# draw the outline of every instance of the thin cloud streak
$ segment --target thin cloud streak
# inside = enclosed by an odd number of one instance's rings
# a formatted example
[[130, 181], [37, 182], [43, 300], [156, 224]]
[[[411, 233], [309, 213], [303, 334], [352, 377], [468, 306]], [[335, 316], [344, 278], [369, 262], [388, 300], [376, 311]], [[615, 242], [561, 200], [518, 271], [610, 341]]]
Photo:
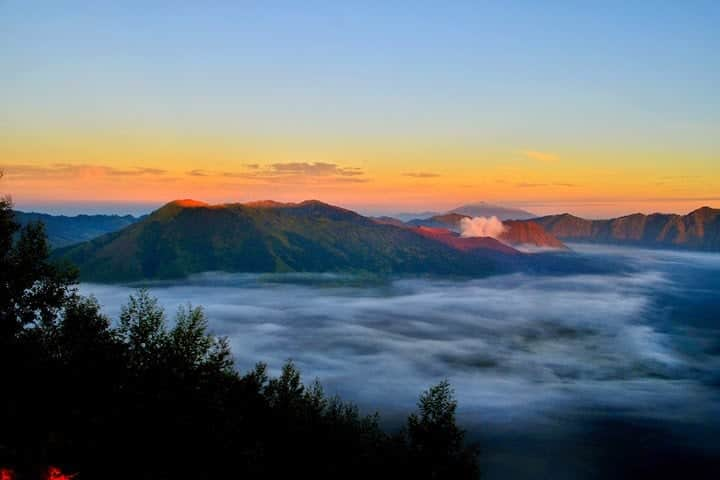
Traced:
[[543, 162], [556, 162], [559, 160], [559, 156], [553, 153], [537, 151], [527, 150], [522, 152], [523, 155], [529, 159], [538, 161]]
[[408, 173], [403, 173], [403, 176], [423, 179], [428, 178], [436, 178], [442, 176], [439, 174], [428, 172], [406, 172]]
[[185, 175], [197, 177], [218, 177], [240, 179], [269, 183], [284, 183], [288, 184], [303, 183], [367, 183], [369, 179], [364, 177], [365, 173], [362, 169], [355, 167], [344, 167], [333, 163], [315, 162], [311, 163], [305, 162], [288, 162], [286, 163], [275, 163], [264, 167], [258, 164], [245, 164], [244, 167], [252, 171], [217, 171], [198, 169], [188, 171]]
[[159, 176], [167, 174], [167, 170], [154, 168], [138, 167], [130, 169], [120, 169], [104, 165], [82, 164], [57, 163], [49, 166], [42, 166], [23, 164], [8, 165], [3, 167], [3, 170], [9, 179], [21, 179], [28, 178], [32, 179], [45, 178], [63, 178], [86, 177], [115, 176], [127, 177], [148, 176]]

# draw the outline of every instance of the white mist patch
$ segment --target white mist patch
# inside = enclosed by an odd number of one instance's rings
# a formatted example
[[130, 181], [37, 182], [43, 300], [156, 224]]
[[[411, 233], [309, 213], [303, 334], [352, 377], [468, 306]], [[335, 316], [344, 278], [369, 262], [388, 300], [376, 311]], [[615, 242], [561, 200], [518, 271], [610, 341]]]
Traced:
[[[385, 283], [361, 285], [328, 275], [265, 275], [208, 273], [180, 281], [148, 285], [172, 318], [177, 307], [189, 301], [205, 307], [212, 331], [229, 338], [238, 368], [248, 370], [258, 361], [268, 362], [274, 375], [289, 357], [302, 369], [306, 381], [318, 377], [331, 395], [337, 393], [371, 411], [379, 408], [385, 418], [402, 418], [415, 407], [418, 392], [447, 377], [455, 387], [465, 421], [487, 423], [495, 419], [545, 416], [546, 412], [592, 412], [599, 408], [619, 409], [639, 415], [670, 418], [679, 414], [704, 419], [708, 410], [720, 408], [720, 398], [709, 386], [719, 381], [720, 361], [719, 346], [712, 300], [719, 290], [720, 255], [679, 256], [661, 251], [616, 250], [611, 257], [601, 253], [587, 257], [603, 263], [620, 256], [638, 267], [630, 273], [555, 276], [524, 274], [505, 275], [471, 280], [432, 278], [398, 278]], [[95, 295], [113, 319], [133, 289], [127, 286], [82, 284], [81, 292]], [[681, 323], [668, 322], [671, 310], [680, 307], [684, 298], [693, 313], [683, 314]], [[686, 284], [689, 274], [706, 276], [693, 288]], [[696, 322], [703, 314], [710, 320], [708, 330]], [[672, 293], [672, 303], [661, 298]]]
[[544, 246], [540, 246], [527, 243], [522, 244], [513, 244], [512, 247], [524, 253], [531, 253], [529, 254], [537, 253], [558, 252], [567, 251], [563, 248]]
[[500, 220], [495, 216], [490, 217], [462, 218], [460, 224], [460, 233], [461, 237], [487, 237], [498, 238], [506, 229], [501, 220]]

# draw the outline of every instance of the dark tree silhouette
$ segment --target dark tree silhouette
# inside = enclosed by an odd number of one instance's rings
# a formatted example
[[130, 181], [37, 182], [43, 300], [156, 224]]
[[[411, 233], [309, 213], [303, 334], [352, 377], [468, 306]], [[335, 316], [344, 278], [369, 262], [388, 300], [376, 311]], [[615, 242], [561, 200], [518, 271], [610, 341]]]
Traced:
[[456, 424], [456, 415], [457, 403], [454, 397], [454, 393], [448, 381], [445, 380], [430, 388], [422, 394], [418, 402], [419, 414], [411, 414], [408, 420], [407, 435], [414, 465], [432, 478], [477, 478], [478, 472], [474, 459], [477, 454], [474, 448], [465, 448], [464, 433]]
[[20, 229], [14, 222], [9, 198], [0, 200], [0, 448], [0, 468], [11, 467], [21, 479], [36, 479], [52, 464], [67, 472], [80, 472], [83, 479], [156, 479], [299, 478], [308, 476], [319, 479], [389, 478], [448, 479], [476, 478], [477, 470], [475, 451], [464, 446], [462, 431], [455, 424], [456, 402], [446, 381], [430, 389], [420, 398], [418, 414], [411, 415], [403, 433], [389, 435], [380, 429], [378, 415], [362, 415], [357, 407], [336, 397], [328, 398], [317, 380], [306, 386], [296, 365], [287, 361], [278, 378], [271, 378], [262, 362], [245, 375], [236, 372], [227, 340], [211, 335], [202, 307], [182, 306], [171, 323], [162, 308], [146, 289], [137, 291], [123, 308], [116, 328], [94, 299], [80, 296], [74, 287], [75, 271], [71, 266], [52, 264], [42, 225], [34, 224]]

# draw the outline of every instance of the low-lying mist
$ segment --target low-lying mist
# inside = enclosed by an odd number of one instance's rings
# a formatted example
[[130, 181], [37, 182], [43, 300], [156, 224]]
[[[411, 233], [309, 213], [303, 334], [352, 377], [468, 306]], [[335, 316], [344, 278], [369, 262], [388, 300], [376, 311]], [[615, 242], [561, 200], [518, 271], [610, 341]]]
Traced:
[[498, 238], [506, 229], [502, 222], [495, 216], [490, 217], [485, 217], [463, 218], [460, 221], [460, 233], [461, 237], [487, 237]]
[[[404, 278], [366, 284], [351, 277], [331, 275], [259, 275], [208, 273], [181, 282], [147, 285], [172, 316], [178, 305], [188, 302], [204, 306], [215, 334], [229, 336], [239, 369], [250, 369], [257, 360], [267, 362], [275, 374], [286, 359], [294, 359], [308, 381], [318, 377], [329, 393], [337, 393], [367, 409], [379, 409], [389, 425], [414, 408], [419, 392], [446, 377], [456, 389], [463, 425], [486, 444], [496, 435], [498, 448], [513, 451], [518, 441], [504, 442], [500, 439], [519, 430], [563, 438], [572, 446], [600, 423], [629, 419], [673, 430], [683, 445], [701, 441], [707, 432], [717, 432], [720, 407], [720, 255], [574, 246], [579, 254], [599, 263], [611, 258], [627, 266], [622, 272], [591, 275], [506, 275], [475, 280], [419, 279]], [[95, 295], [114, 319], [133, 287], [84, 284], [81, 290]], [[487, 463], [498, 478], [510, 471], [504, 453], [489, 447]], [[521, 479], [524, 473], [512, 469], [513, 475]], [[529, 433], [516, 438], [535, 438]]]

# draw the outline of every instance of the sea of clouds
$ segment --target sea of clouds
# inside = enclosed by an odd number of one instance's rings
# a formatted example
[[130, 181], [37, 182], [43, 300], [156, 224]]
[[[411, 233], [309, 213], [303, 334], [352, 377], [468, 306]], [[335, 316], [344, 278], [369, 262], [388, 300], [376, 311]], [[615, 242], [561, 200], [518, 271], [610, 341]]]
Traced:
[[[294, 359], [307, 379], [319, 378], [329, 393], [338, 393], [367, 410], [379, 409], [387, 419], [400, 418], [413, 409], [420, 391], [447, 377], [455, 388], [460, 405], [460, 417], [469, 429], [546, 424], [565, 429], [596, 413], [687, 424], [717, 423], [719, 408], [720, 337], [718, 320], [720, 311], [720, 255], [575, 246], [579, 253], [602, 262], [607, 258], [622, 259], [630, 271], [598, 275], [541, 275], [513, 274], [474, 280], [400, 278], [369, 283], [338, 275], [261, 275], [206, 273], [181, 282], [148, 284], [172, 317], [175, 308], [187, 302], [204, 306], [214, 332], [229, 337], [239, 369], [249, 369], [258, 361], [267, 362], [275, 374], [286, 359]], [[134, 287], [84, 284], [82, 291], [95, 295], [114, 318]]]

